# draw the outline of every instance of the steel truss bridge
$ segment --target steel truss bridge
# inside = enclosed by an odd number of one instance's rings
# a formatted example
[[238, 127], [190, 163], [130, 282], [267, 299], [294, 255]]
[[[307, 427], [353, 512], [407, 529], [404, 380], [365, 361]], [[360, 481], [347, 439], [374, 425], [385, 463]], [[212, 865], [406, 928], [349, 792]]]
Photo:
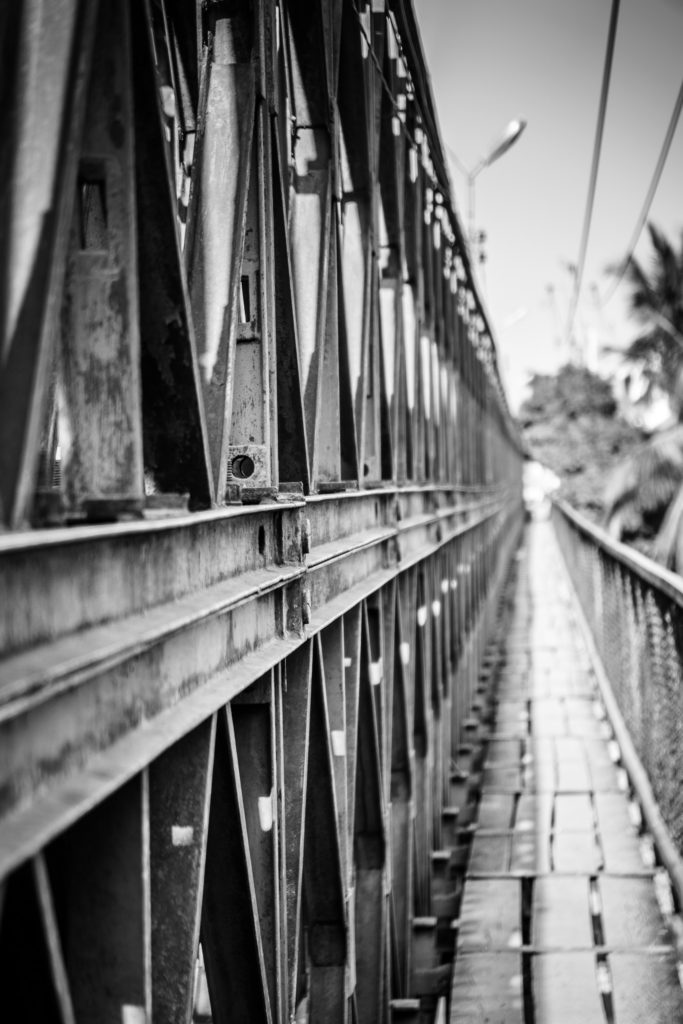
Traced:
[[[475, 720], [488, 643], [522, 525], [520, 440], [507, 408], [490, 328], [453, 203], [411, 0], [23, 0], [0, 7], [0, 522], [0, 976], [7, 1019], [66, 1024], [165, 1024], [302, 1021], [365, 1024], [446, 1020], [458, 894], [443, 885], [443, 867], [467, 830], [451, 800]], [[587, 535], [573, 522], [560, 535], [583, 552], [575, 567], [590, 604], [590, 579], [621, 580], [600, 540], [593, 570]], [[601, 590], [600, 619], [624, 626], [653, 610], [654, 597], [621, 614], [614, 588]], [[646, 654], [633, 652], [630, 681]], [[672, 657], [678, 642], [666, 619]]]

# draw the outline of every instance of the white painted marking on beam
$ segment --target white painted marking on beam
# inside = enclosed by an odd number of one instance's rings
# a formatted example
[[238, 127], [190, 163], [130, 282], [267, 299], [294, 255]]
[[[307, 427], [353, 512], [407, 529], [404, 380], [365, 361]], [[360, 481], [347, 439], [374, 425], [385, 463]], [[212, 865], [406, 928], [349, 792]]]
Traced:
[[639, 847], [641, 858], [645, 867], [650, 868], [654, 868], [656, 863], [656, 858], [654, 846], [651, 836], [645, 834], [640, 837]]
[[667, 872], [664, 868], [658, 868], [654, 877], [654, 881], [657, 900], [662, 915], [666, 918], [672, 917], [675, 911], [670, 878]]
[[404, 641], [400, 643], [399, 648], [399, 654], [401, 662], [404, 666], [408, 666], [410, 659], [410, 644]]
[[417, 180], [418, 168], [418, 157], [416, 148], [411, 145], [409, 152], [409, 174], [411, 182], [413, 183]]
[[376, 661], [370, 663], [369, 669], [370, 681], [373, 686], [377, 686], [381, 683], [383, 675], [383, 664], [381, 658]]
[[458, 584], [457, 579], [453, 578], [450, 581], [450, 586], [451, 590], [455, 591], [457, 588]]
[[192, 826], [171, 825], [172, 843], [173, 847], [184, 847], [192, 845], [194, 841], [194, 830]]
[[596, 917], [601, 914], [602, 910], [600, 895], [597, 889], [591, 888], [589, 896], [589, 902], [591, 914], [592, 916]]
[[515, 929], [510, 935], [508, 942], [508, 948], [520, 948], [522, 945], [522, 935], [521, 930]]
[[448, 592], [449, 588], [449, 581], [446, 577], [441, 580], [441, 591], [444, 595]]
[[350, 657], [345, 657], [344, 660], [344, 667], [347, 669], [351, 667], [354, 660]]
[[396, 60], [399, 52], [398, 47], [398, 43], [393, 29], [393, 25], [389, 21], [388, 30], [386, 36], [389, 60]]
[[167, 118], [174, 119], [176, 116], [176, 100], [175, 93], [172, 87], [163, 85], [159, 88], [162, 109]]
[[361, 36], [361, 48], [362, 58], [367, 59], [369, 52], [368, 36], [370, 31], [369, 26], [369, 12], [366, 10], [361, 10], [358, 16], [362, 27]]
[[620, 750], [619, 745], [617, 741], [613, 739], [610, 739], [607, 745], [608, 747], [608, 752], [611, 759], [613, 763], [617, 763], [620, 759]]
[[607, 963], [603, 961], [597, 963], [596, 972], [598, 989], [601, 994], [606, 995], [612, 993], [612, 985], [610, 972]]
[[628, 802], [628, 810], [630, 821], [636, 829], [640, 829], [642, 825], [642, 815], [640, 807], [633, 799]]
[[623, 792], [627, 792], [629, 787], [628, 773], [622, 768], [617, 768], [617, 781], [619, 789]]
[[121, 1009], [121, 1020], [122, 1024], [147, 1024], [147, 1015], [144, 1007], [138, 1005], [126, 1004], [122, 1004]]
[[424, 627], [426, 623], [427, 619], [427, 609], [424, 605], [417, 609], [417, 622], [420, 627]]
[[342, 757], [346, 755], [346, 740], [344, 730], [331, 730], [331, 736], [332, 748], [334, 756], [338, 757]]
[[441, 608], [441, 604], [440, 600], [434, 600], [431, 605], [433, 617], [437, 618], [440, 616]]
[[262, 831], [267, 832], [271, 831], [273, 824], [273, 791], [268, 796], [258, 797], [258, 808], [259, 820]]

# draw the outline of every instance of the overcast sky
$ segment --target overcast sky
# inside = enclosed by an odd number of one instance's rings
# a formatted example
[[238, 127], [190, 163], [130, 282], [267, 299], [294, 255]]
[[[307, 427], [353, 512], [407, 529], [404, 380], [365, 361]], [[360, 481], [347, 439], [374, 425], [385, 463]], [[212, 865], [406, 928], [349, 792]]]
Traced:
[[[529, 372], [554, 370], [568, 355], [561, 342], [571, 287], [567, 263], [577, 263], [592, 155], [611, 7], [609, 0], [414, 0], [433, 86], [443, 139], [467, 167], [473, 167], [513, 118], [525, 119], [529, 126], [514, 146], [476, 179], [476, 222], [488, 234], [482, 287], [491, 315], [513, 406], [518, 405]], [[633, 330], [625, 315], [623, 286], [605, 306], [595, 298], [607, 291], [610, 280], [605, 268], [623, 256], [650, 183], [683, 76], [683, 3], [678, 0], [622, 0], [621, 4], [598, 182], [577, 327], [590, 353], [605, 344], [624, 344]], [[683, 122], [679, 125], [649, 217], [679, 243], [683, 220]], [[454, 163], [450, 166], [460, 218], [467, 220], [467, 187]], [[647, 262], [649, 248], [645, 231], [635, 254]]]

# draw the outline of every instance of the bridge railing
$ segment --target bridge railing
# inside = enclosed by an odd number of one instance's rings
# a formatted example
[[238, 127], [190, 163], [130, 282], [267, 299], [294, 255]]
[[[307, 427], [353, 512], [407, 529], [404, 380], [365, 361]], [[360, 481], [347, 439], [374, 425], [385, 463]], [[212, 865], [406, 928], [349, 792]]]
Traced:
[[683, 897], [683, 787], [683, 580], [632, 548], [617, 542], [566, 504], [558, 502], [553, 506], [553, 519], [559, 542], [607, 681], [603, 694], [621, 752], [621, 756], [660, 857], [672, 877], [680, 901]]

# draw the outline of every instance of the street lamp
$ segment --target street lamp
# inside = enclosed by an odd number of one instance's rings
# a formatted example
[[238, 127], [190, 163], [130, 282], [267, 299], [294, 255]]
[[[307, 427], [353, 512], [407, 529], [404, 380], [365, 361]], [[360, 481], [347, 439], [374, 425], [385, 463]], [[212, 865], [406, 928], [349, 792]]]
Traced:
[[505, 154], [521, 135], [528, 123], [524, 120], [514, 119], [509, 122], [502, 135], [492, 146], [486, 155], [480, 159], [473, 169], [469, 170], [465, 167], [454, 152], [448, 146], [447, 148], [462, 173], [466, 176], [468, 185], [468, 231], [472, 255], [476, 258], [477, 242], [475, 224], [475, 181], [480, 172]]

